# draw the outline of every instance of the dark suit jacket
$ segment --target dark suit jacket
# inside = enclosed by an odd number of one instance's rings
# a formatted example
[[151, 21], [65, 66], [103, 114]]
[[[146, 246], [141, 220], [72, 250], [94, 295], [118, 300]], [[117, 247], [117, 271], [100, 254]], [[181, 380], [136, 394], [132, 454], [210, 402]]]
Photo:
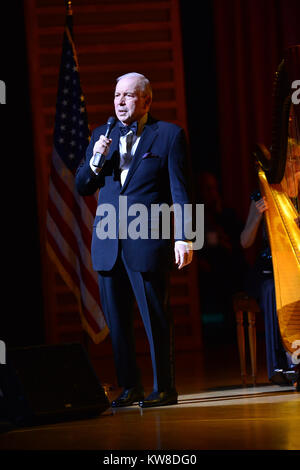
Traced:
[[[86, 159], [78, 168], [76, 176], [76, 183], [77, 189], [82, 196], [94, 194], [99, 189], [98, 207], [93, 228], [92, 246], [91, 250], [93, 266], [96, 271], [107, 271], [112, 269], [118, 256], [119, 244], [118, 236], [119, 230], [119, 206], [120, 196], [127, 196], [127, 207], [137, 203], [142, 204], [149, 209], [149, 236], [151, 223], [154, 234], [157, 226], [156, 238], [146, 239], [139, 238], [134, 240], [130, 238], [121, 240], [124, 255], [129, 266], [132, 270], [142, 272], [155, 271], [163, 264], [170, 263], [173, 247], [170, 239], [163, 239], [158, 228], [159, 220], [151, 220], [151, 204], [178, 204], [182, 207], [189, 202], [186, 179], [187, 156], [186, 141], [183, 129], [174, 124], [155, 120], [149, 116], [143, 131], [123, 187], [120, 183], [119, 158], [119, 130], [117, 124], [113, 129], [110, 135], [112, 142], [105, 164], [97, 176], [91, 169], [89, 163], [92, 156], [94, 144], [106, 130], [106, 125], [98, 127], [94, 130], [86, 154]], [[100, 205], [104, 208], [103, 204], [109, 204], [113, 206], [116, 216], [116, 238], [99, 239], [97, 232], [101, 227], [101, 220], [107, 224], [107, 213], [100, 214]], [[138, 216], [138, 212], [135, 216], [127, 216], [127, 227]], [[178, 239], [186, 239], [184, 234]]]

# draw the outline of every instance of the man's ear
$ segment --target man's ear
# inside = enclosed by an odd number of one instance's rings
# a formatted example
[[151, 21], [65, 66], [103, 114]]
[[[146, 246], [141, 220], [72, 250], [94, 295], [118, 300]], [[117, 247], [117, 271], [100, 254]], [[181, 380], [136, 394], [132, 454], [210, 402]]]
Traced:
[[148, 95], [145, 99], [145, 108], [147, 108], [147, 112], [148, 111], [150, 107], [152, 102], [152, 98], [149, 96]]

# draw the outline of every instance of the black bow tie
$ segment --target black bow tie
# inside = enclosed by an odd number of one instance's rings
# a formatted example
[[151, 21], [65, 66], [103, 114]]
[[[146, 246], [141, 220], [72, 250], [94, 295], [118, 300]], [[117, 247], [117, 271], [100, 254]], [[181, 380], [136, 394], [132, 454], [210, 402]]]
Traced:
[[125, 136], [129, 131], [132, 131], [134, 135], [135, 134], [137, 133], [138, 126], [138, 122], [136, 121], [129, 126], [127, 126], [123, 125], [120, 121], [119, 125], [120, 133], [121, 136]]

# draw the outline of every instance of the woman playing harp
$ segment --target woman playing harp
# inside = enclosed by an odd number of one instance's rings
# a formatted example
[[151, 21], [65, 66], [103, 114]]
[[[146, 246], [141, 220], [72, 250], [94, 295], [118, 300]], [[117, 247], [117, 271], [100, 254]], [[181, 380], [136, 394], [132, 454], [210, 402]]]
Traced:
[[[300, 348], [300, 244], [299, 209], [300, 155], [300, 107], [292, 103], [292, 84], [300, 74], [300, 46], [294, 46], [288, 50], [276, 74], [274, 93], [275, 104], [273, 119], [272, 145], [269, 152], [263, 145], [258, 145], [255, 154], [258, 165], [258, 173], [261, 196], [267, 204], [267, 208], [264, 212], [264, 216], [270, 249], [276, 301], [275, 302], [281, 342], [293, 367], [298, 373], [296, 377], [296, 388], [300, 390], [299, 378]], [[249, 219], [245, 227], [244, 238], [251, 227]]]

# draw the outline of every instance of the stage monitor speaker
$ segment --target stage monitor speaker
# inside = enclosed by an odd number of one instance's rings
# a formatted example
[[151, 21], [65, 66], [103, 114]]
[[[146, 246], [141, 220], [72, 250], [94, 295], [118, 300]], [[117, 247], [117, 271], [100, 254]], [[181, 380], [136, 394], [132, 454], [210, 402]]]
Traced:
[[2, 414], [2, 419], [8, 419], [16, 425], [32, 425], [79, 419], [90, 418], [100, 414], [110, 407], [109, 401], [89, 360], [87, 353], [81, 344], [74, 343], [70, 344], [46, 345], [24, 347], [7, 351], [6, 365], [0, 364], [0, 410]]

